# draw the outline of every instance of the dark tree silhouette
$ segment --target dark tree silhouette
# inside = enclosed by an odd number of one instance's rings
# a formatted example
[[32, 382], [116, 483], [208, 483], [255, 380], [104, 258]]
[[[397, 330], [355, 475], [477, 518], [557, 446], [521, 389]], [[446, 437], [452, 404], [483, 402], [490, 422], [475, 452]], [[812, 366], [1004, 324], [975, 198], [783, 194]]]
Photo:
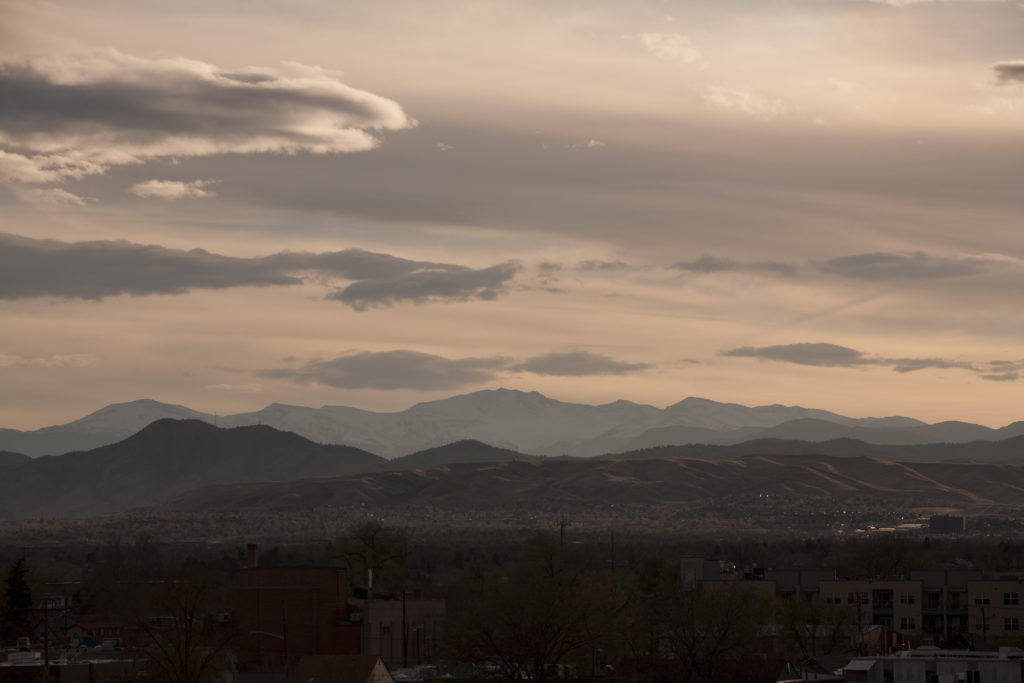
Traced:
[[461, 583], [460, 600], [449, 637], [459, 657], [471, 661], [496, 665], [506, 679], [543, 681], [559, 676], [564, 664], [574, 664], [577, 672], [593, 667], [597, 651], [606, 647], [613, 628], [613, 615], [621, 609], [615, 577], [603, 568], [592, 553], [574, 547], [564, 548], [550, 535], [539, 534], [526, 544], [523, 559], [507, 568], [490, 568], [477, 564], [467, 570]]
[[30, 569], [25, 557], [22, 557], [6, 568], [4, 579], [4, 592], [3, 615], [0, 619], [0, 631], [5, 639], [12, 639], [24, 636], [31, 636], [33, 628], [33, 610], [34, 604], [31, 586], [29, 581]]
[[369, 519], [350, 526], [333, 549], [327, 551], [343, 561], [349, 572], [350, 580], [357, 585], [368, 585], [371, 571], [374, 593], [396, 593], [406, 588], [406, 565], [409, 547], [406, 531], [385, 526], [379, 519]]

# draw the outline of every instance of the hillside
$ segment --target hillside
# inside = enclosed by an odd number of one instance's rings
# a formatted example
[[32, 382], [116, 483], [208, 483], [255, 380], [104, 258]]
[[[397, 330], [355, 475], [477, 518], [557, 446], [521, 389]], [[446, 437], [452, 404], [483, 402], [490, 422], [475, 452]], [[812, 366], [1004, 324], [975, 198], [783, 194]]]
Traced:
[[849, 438], [837, 438], [819, 442], [773, 438], [758, 438], [731, 445], [693, 444], [644, 448], [626, 452], [599, 456], [600, 459], [642, 459], [674, 457], [720, 460], [731, 459], [748, 455], [821, 455], [844, 458], [857, 457], [918, 463], [962, 462], [967, 463], [1011, 463], [1024, 464], [1024, 435], [997, 441], [977, 441], [966, 443], [935, 443], [899, 445], [875, 444]]
[[842, 458], [810, 455], [754, 456], [718, 461], [675, 458], [636, 460], [553, 460], [454, 464], [428, 469], [362, 475], [328, 480], [252, 485], [220, 486], [185, 494], [166, 504], [165, 509], [180, 511], [211, 510], [293, 510], [316, 505], [420, 505], [449, 510], [485, 510], [493, 508], [549, 508], [553, 506], [666, 505], [701, 502], [720, 506], [738, 498], [778, 497], [808, 509], [818, 501], [850, 501], [860, 505], [912, 505], [948, 506], [990, 504], [1019, 504], [1024, 484], [1024, 465], [934, 463], [910, 464], [864, 458]]
[[494, 462], [511, 461], [525, 459], [534, 459], [536, 456], [525, 456], [513, 450], [499, 448], [474, 440], [463, 440], [457, 442], [417, 452], [391, 460], [389, 465], [394, 469], [426, 469], [448, 464], [478, 462]]
[[0, 469], [21, 465], [30, 460], [29, 456], [19, 453], [7, 451], [0, 451]]
[[314, 444], [302, 437], [263, 426], [221, 429], [196, 420], [159, 420], [122, 442], [88, 451], [36, 458], [6, 470], [0, 484], [0, 517], [61, 517], [95, 515], [159, 503], [182, 492], [214, 484], [278, 481], [315, 477], [330, 477], [387, 469], [386, 460], [351, 447]]

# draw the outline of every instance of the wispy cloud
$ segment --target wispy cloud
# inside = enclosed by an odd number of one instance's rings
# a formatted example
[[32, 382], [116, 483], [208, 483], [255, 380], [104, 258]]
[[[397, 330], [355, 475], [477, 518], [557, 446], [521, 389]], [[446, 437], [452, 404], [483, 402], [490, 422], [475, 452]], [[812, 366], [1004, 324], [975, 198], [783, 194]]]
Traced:
[[128, 191], [140, 197], [149, 197], [167, 200], [176, 200], [186, 198], [212, 197], [217, 195], [212, 191], [205, 188], [216, 181], [209, 180], [197, 180], [189, 182], [160, 180], [151, 180], [133, 184]]
[[693, 43], [689, 37], [682, 34], [650, 32], [639, 34], [636, 39], [651, 53], [660, 57], [679, 61], [689, 64], [703, 64], [703, 54]]
[[576, 268], [583, 271], [612, 271], [627, 270], [635, 267], [628, 263], [620, 260], [609, 261], [601, 260], [586, 260], [577, 264]]
[[921, 251], [913, 252], [877, 252], [858, 254], [833, 259], [816, 264], [821, 272], [870, 281], [895, 280], [919, 280], [963, 277], [1006, 268], [1024, 269], [1024, 261], [1000, 254], [977, 254], [950, 256], [939, 256]]
[[701, 95], [706, 104], [716, 109], [765, 120], [775, 118], [785, 110], [781, 101], [767, 97], [747, 89], [739, 89], [722, 86], [708, 86]]
[[96, 357], [91, 354], [62, 354], [46, 356], [23, 356], [0, 353], [0, 367], [25, 367], [48, 368], [86, 367], [96, 364]]
[[720, 356], [733, 357], [743, 357], [821, 367], [836, 367], [883, 366], [902, 374], [928, 369], [959, 369], [971, 372], [983, 379], [994, 381], [1007, 381], [1017, 379], [1020, 372], [1024, 371], [1024, 360], [1016, 361], [1003, 360], [974, 362], [937, 358], [915, 358], [874, 356], [855, 349], [829, 343], [802, 342], [792, 344], [757, 347], [745, 346], [718, 352]]

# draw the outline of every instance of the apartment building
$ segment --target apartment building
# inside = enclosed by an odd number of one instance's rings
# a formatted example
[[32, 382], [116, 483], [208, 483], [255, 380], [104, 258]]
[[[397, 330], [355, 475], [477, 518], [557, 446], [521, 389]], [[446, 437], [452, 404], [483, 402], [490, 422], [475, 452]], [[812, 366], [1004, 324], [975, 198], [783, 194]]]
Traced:
[[1024, 644], [1024, 573], [989, 573], [973, 570], [914, 571], [908, 575], [875, 580], [861, 579], [838, 579], [836, 570], [782, 570], [762, 569], [740, 572], [730, 563], [687, 557], [681, 559], [681, 579], [683, 588], [718, 589], [730, 586], [758, 589], [784, 599], [819, 599], [831, 605], [848, 607], [856, 611], [860, 625], [878, 625], [898, 634], [903, 642], [932, 643], [948, 640], [964, 634], [1011, 643], [1017, 638]]

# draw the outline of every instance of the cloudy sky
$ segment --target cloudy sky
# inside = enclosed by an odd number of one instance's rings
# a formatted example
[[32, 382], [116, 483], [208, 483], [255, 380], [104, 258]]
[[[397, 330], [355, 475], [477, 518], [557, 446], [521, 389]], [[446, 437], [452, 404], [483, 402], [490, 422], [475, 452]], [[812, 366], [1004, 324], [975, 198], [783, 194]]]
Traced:
[[33, 428], [70, 421], [109, 403], [147, 397], [223, 414], [258, 409], [271, 402], [400, 410], [414, 403], [487, 388], [531, 389], [565, 401], [600, 403], [622, 398], [664, 407], [690, 395], [746, 404], [796, 404], [860, 416], [902, 414], [930, 421], [962, 419], [998, 426], [1024, 417], [1024, 4], [1014, 1], [945, 0], [479, 1], [178, 0], [0, 1], [0, 427]]

